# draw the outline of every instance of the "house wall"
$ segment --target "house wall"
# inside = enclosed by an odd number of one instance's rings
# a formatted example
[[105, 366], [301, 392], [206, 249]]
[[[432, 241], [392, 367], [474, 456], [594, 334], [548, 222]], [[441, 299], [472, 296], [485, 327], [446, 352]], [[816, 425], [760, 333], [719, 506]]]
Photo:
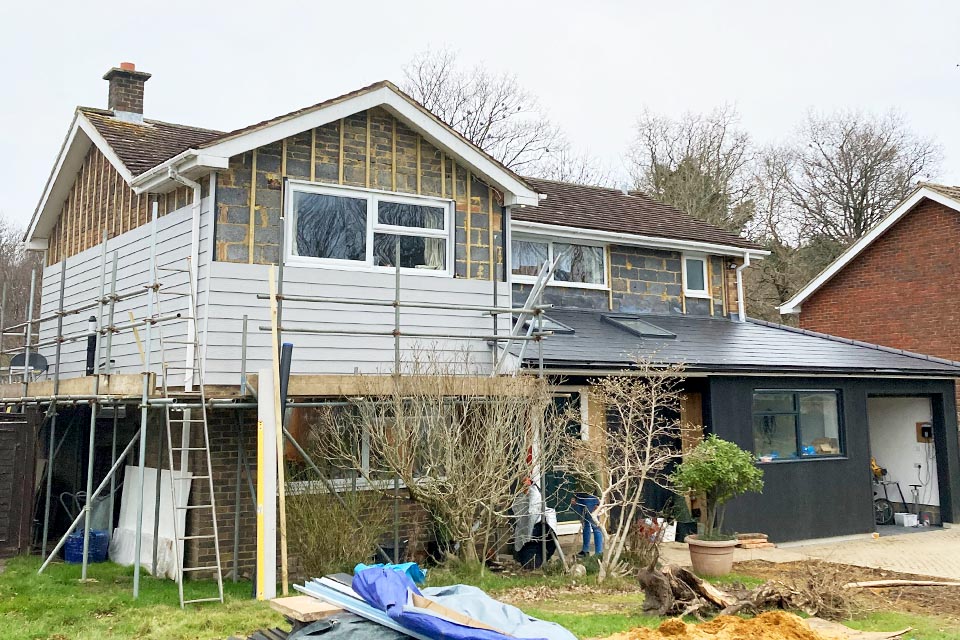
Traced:
[[479, 180], [467, 169], [382, 108], [373, 108], [232, 158], [228, 169], [218, 174], [216, 202], [216, 261], [255, 264], [277, 264], [280, 250], [280, 218], [283, 177], [335, 185], [349, 186], [451, 199], [456, 202], [455, 274], [462, 278], [489, 280], [493, 272], [502, 277], [503, 244], [501, 211], [502, 195]]
[[953, 381], [843, 378], [733, 377], [711, 377], [707, 415], [709, 430], [747, 450], [753, 451], [752, 398], [754, 389], [837, 389], [841, 391], [842, 413], [846, 452], [843, 457], [777, 462], [762, 464], [765, 486], [762, 494], [749, 494], [736, 498], [729, 503], [725, 528], [734, 531], [759, 531], [767, 533], [773, 542], [779, 542], [874, 532], [870, 460], [871, 456], [867, 402], [868, 397], [883, 395], [925, 395], [931, 398], [937, 459], [943, 521], [953, 522], [960, 513], [960, 459], [956, 435], [957, 423]]
[[931, 200], [924, 200], [803, 303], [799, 321], [802, 328], [955, 360], [960, 359], [960, 326], [957, 303], [960, 298], [960, 281], [955, 277], [960, 270], [960, 254], [955, 250], [960, 244], [960, 215], [955, 211]]
[[[111, 239], [150, 222], [150, 196], [135, 194], [120, 174], [95, 145], [91, 145], [83, 164], [61, 208], [59, 219], [50, 234], [47, 264], [52, 265], [100, 244], [105, 230]], [[184, 187], [155, 197], [159, 205], [158, 212], [161, 217], [192, 203], [192, 190]], [[209, 181], [203, 180], [202, 184], [205, 196]]]
[[[725, 269], [726, 260], [719, 256], [708, 256], [708, 279], [710, 283], [711, 299], [684, 296], [682, 287], [681, 252], [622, 245], [610, 245], [607, 252], [609, 289], [590, 289], [553, 284], [548, 286], [544, 295], [545, 302], [556, 306], [646, 314], [685, 314], [703, 316], [723, 316], [736, 312], [736, 294], [735, 271], [733, 277], [733, 292], [731, 297], [727, 274], [733, 270]], [[513, 283], [514, 303], [523, 304], [533, 285], [522, 283]]]
[[[142, 225], [113, 237], [106, 242], [106, 268], [105, 289], [108, 294], [113, 252], [118, 256], [117, 293], [139, 290], [154, 279], [149, 270], [149, 261], [152, 225]], [[96, 301], [100, 295], [100, 276], [104, 258], [102, 243], [67, 257], [63, 308], [68, 310]], [[158, 268], [186, 269], [191, 244], [192, 206], [188, 205], [159, 218], [157, 224], [156, 260]], [[80, 313], [64, 316], [62, 335], [81, 336], [61, 345], [60, 376], [64, 378], [84, 375], [86, 362], [86, 334], [89, 317], [98, 313], [95, 307]], [[143, 367], [136, 335], [130, 329], [113, 334], [111, 351], [112, 371], [118, 373], [140, 373]], [[44, 267], [41, 286], [41, 316], [50, 316], [58, 310], [61, 267], [59, 262]], [[184, 340], [187, 333], [187, 319], [163, 323], [153, 330], [151, 355], [153, 372], [160, 372], [161, 353], [159, 334], [166, 340]], [[139, 321], [147, 316], [149, 295], [141, 295], [115, 303], [114, 324], [129, 324], [131, 312]], [[199, 317], [203, 317], [207, 270], [205, 262], [209, 223], [209, 215], [202, 213], [198, 289]], [[191, 316], [188, 297], [161, 296], [159, 312], [163, 315], [182, 314], [184, 318]], [[187, 291], [187, 273], [159, 271], [159, 280], [166, 290]], [[167, 362], [183, 366], [186, 351], [184, 345], [166, 344], [163, 357]], [[57, 336], [57, 320], [50, 319], [40, 323], [39, 341], [43, 342]], [[51, 344], [38, 349], [49, 362], [49, 375], [53, 375], [56, 346]], [[210, 198], [205, 198], [201, 204], [201, 212], [210, 212]], [[139, 327], [141, 344], [145, 347], [146, 327]], [[107, 322], [107, 305], [103, 306], [103, 324]]]

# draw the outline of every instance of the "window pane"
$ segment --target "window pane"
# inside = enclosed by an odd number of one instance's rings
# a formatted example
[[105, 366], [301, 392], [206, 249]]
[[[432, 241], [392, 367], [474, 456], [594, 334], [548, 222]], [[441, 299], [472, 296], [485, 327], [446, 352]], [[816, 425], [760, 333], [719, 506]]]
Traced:
[[765, 461], [797, 457], [796, 442], [796, 415], [755, 415], [753, 419], [754, 445], [756, 455]]
[[513, 240], [511, 247], [511, 263], [512, 273], [519, 275], [537, 276], [543, 264], [548, 258], [548, 244], [544, 243], [521, 240]]
[[693, 291], [705, 291], [706, 287], [704, 275], [704, 268], [705, 264], [702, 259], [690, 258], [686, 258], [686, 289]]
[[554, 243], [554, 250], [555, 256], [561, 256], [556, 270], [553, 278], [558, 281], [600, 284], [604, 284], [604, 251], [602, 247]]
[[443, 230], [445, 226], [445, 208], [430, 206], [378, 200], [378, 220], [380, 224], [408, 227]]
[[842, 452], [840, 444], [840, 435], [837, 393], [799, 393], [801, 441], [802, 447], [801, 451], [804, 456], [829, 455], [838, 455]]
[[294, 248], [296, 255], [323, 258], [362, 261], [366, 259], [367, 213], [367, 200], [363, 199], [294, 191], [293, 199], [296, 240]]
[[756, 392], [753, 397], [753, 413], [795, 413], [796, 409], [794, 403], [794, 394], [789, 392], [783, 393], [770, 393]]
[[380, 266], [395, 267], [396, 245], [398, 239], [400, 244], [400, 266], [404, 268], [411, 268], [437, 270], [446, 269], [446, 239], [378, 233], [374, 237], [374, 264]]

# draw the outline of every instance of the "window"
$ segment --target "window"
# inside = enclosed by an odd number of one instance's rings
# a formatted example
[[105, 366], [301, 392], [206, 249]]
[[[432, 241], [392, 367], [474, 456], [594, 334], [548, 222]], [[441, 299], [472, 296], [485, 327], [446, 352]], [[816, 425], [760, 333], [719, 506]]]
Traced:
[[394, 268], [399, 254], [400, 268], [418, 270], [425, 273], [449, 274], [451, 244], [449, 238], [451, 202], [427, 198], [389, 194], [366, 190], [322, 186], [291, 181], [288, 211], [291, 255], [332, 264]]
[[[574, 329], [547, 316], [543, 315], [540, 322], [540, 327], [544, 332], [549, 331], [555, 334], [571, 335], [575, 333]], [[526, 318], [523, 323], [524, 334], [529, 330], [535, 332], [538, 328], [536, 318]], [[514, 323], [518, 320], [518, 316], [514, 316]]]
[[753, 428], [755, 452], [761, 461], [766, 462], [785, 459], [796, 459], [843, 455], [843, 445], [840, 425], [839, 392], [834, 390], [816, 391], [756, 390], [753, 397]]
[[545, 261], [560, 258], [550, 283], [554, 285], [590, 288], [606, 288], [606, 273], [605, 250], [603, 246], [598, 246], [514, 237], [511, 246], [511, 266], [516, 282], [533, 282]]
[[636, 317], [621, 315], [605, 315], [601, 317], [604, 321], [620, 327], [638, 336], [650, 338], [662, 338], [669, 339], [676, 338], [676, 334], [673, 333], [651, 323]]
[[684, 254], [682, 262], [682, 274], [684, 295], [690, 297], [700, 297], [709, 298], [707, 271], [707, 257], [702, 255], [690, 254]]

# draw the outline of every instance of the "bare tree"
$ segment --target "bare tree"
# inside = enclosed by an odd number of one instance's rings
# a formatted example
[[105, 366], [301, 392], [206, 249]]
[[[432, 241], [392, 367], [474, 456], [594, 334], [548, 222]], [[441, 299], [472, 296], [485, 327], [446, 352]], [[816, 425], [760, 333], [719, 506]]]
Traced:
[[599, 505], [593, 515], [603, 524], [604, 546], [600, 562], [599, 581], [621, 572], [621, 561], [632, 528], [645, 513], [643, 501], [645, 488], [651, 483], [669, 487], [665, 473], [668, 464], [678, 456], [681, 425], [678, 418], [682, 393], [680, 384], [683, 367], [676, 365], [658, 365], [639, 359], [632, 375], [610, 376], [593, 381], [591, 390], [600, 406], [605, 408], [604, 420], [591, 419], [588, 440], [567, 437], [569, 452], [568, 470], [599, 499]]
[[[0, 287], [6, 286], [6, 298], [4, 312], [4, 324], [9, 326], [26, 321], [29, 304], [29, 294], [32, 269], [37, 269], [34, 311], [39, 312], [40, 282], [42, 271], [41, 254], [34, 252], [27, 252], [22, 241], [23, 230], [13, 224], [0, 212]], [[4, 336], [0, 343], [7, 348], [23, 344], [23, 337]]]
[[726, 106], [705, 114], [686, 113], [676, 120], [645, 109], [637, 119], [635, 138], [627, 158], [635, 186], [656, 198], [707, 222], [739, 233], [753, 216], [752, 185], [749, 174], [752, 151], [749, 135], [739, 127], [739, 117], [734, 107]]
[[910, 130], [902, 116], [897, 111], [878, 116], [852, 111], [844, 111], [826, 115], [810, 112], [799, 132], [797, 164], [789, 182], [792, 199], [803, 215], [805, 235], [831, 238], [842, 248], [860, 238], [910, 192], [918, 178], [934, 171], [940, 162], [941, 150], [930, 140], [922, 138]]
[[353, 469], [371, 486], [387, 493], [393, 488], [390, 478], [397, 477], [407, 495], [430, 513], [442, 535], [456, 546], [459, 559], [474, 564], [495, 544], [495, 530], [509, 521], [511, 505], [538, 476], [537, 468], [551, 468], [561, 445], [567, 418], [556, 410], [546, 381], [526, 374], [506, 379], [464, 375], [475, 369], [468, 363], [443, 359], [442, 354], [430, 353], [416, 357], [402, 377], [357, 377], [363, 393], [351, 401], [351, 407], [315, 424], [316, 444], [327, 461]]
[[571, 148], [570, 144], [562, 143], [557, 150], [552, 150], [540, 160], [529, 174], [540, 178], [585, 185], [612, 187], [616, 182], [613, 172], [600, 161], [586, 153], [579, 153]]

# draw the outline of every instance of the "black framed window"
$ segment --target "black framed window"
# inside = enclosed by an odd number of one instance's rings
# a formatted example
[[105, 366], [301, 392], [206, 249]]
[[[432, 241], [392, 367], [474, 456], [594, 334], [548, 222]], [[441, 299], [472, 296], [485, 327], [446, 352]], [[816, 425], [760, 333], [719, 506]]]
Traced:
[[791, 390], [769, 389], [755, 391], [753, 397], [753, 432], [755, 453], [762, 462], [844, 455], [840, 392], [836, 390]]

